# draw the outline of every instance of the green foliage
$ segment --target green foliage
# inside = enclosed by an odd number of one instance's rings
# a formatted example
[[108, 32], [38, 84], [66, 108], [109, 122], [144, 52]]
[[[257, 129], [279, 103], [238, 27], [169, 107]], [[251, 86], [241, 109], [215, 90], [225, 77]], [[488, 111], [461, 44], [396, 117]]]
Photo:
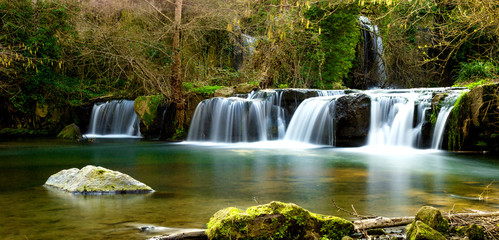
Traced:
[[477, 80], [485, 78], [492, 78], [496, 77], [499, 73], [499, 69], [496, 65], [489, 61], [472, 60], [471, 62], [461, 63], [459, 70], [457, 74], [457, 78], [456, 83], [460, 83]]
[[466, 106], [468, 106], [471, 99], [467, 92], [463, 92], [458, 98], [454, 105], [454, 106], [449, 116], [448, 125], [449, 123], [448, 150], [460, 151], [463, 146], [464, 141], [467, 134], [467, 128], [464, 128], [464, 121], [467, 117], [467, 110]]
[[322, 33], [318, 35], [320, 43], [320, 49], [315, 52], [311, 57], [317, 60], [320, 74], [320, 79], [314, 83], [314, 87], [323, 88], [333, 88], [334, 83], [341, 83], [350, 71], [353, 66], [355, 58], [355, 53], [359, 38], [360, 33], [358, 23], [358, 13], [360, 9], [357, 4], [344, 4], [333, 8], [325, 4], [317, 4], [312, 6], [309, 10], [305, 12], [305, 16], [313, 22], [317, 22], [315, 29], [320, 29]]
[[211, 86], [204, 86], [196, 87], [191, 83], [187, 82], [183, 82], [182, 84], [185, 91], [188, 92], [192, 92], [204, 95], [208, 97], [213, 95], [214, 94], [216, 90], [223, 88], [225, 86], [217, 86], [219, 85]]

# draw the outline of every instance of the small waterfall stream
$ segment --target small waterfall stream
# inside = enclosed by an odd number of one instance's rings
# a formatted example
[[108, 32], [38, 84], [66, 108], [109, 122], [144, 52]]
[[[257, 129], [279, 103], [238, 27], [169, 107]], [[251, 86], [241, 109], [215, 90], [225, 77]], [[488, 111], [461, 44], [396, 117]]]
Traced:
[[134, 101], [128, 100], [115, 100], [102, 103], [98, 103], [94, 104], [91, 115], [90, 123], [88, 131], [86, 135], [88, 137], [141, 137], [139, 122], [140, 122], [134, 110]]
[[432, 149], [439, 149], [441, 148], [444, 132], [448, 117], [453, 108], [453, 105], [449, 106], [444, 106], [439, 112], [435, 126], [431, 145]]
[[303, 142], [318, 144], [323, 144], [334, 145], [334, 124], [333, 120], [335, 108], [335, 101], [338, 96], [334, 96], [332, 97], [316, 97], [305, 100], [297, 109], [293, 118], [292, 118], [285, 136], [284, 140]]

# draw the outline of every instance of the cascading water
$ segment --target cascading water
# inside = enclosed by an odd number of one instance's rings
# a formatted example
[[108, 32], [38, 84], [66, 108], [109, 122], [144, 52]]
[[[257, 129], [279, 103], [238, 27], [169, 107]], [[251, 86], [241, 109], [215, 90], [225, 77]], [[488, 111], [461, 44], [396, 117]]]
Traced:
[[453, 106], [444, 106], [439, 112], [436, 122], [434, 130], [434, 132], [431, 145], [432, 149], [440, 149], [442, 144], [442, 141], [446, 124], [449, 115], [453, 108]]
[[195, 111], [188, 136], [189, 141], [236, 142], [263, 141], [267, 139], [266, 133], [265, 102], [258, 100], [253, 100], [238, 98], [214, 98], [200, 103]]
[[[234, 142], [253, 142], [258, 141], [281, 140], [320, 144], [336, 145], [336, 116], [345, 116], [336, 112], [337, 104], [346, 95], [344, 91], [293, 90], [266, 90], [250, 93], [247, 98], [215, 98], [206, 100], [199, 104], [193, 117], [187, 141]], [[444, 106], [453, 105], [462, 89], [432, 88], [434, 89], [413, 89], [352, 91], [356, 94], [366, 94], [371, 100], [370, 125], [367, 140], [367, 146], [401, 146], [415, 148], [427, 148], [432, 139], [428, 132], [423, 135], [423, 127], [428, 130], [429, 114], [431, 112], [432, 100], [437, 93], [447, 95]], [[448, 113], [445, 106], [440, 112], [434, 136], [433, 141], [441, 142], [443, 130]], [[363, 117], [355, 115], [355, 120]], [[354, 111], [347, 114], [356, 114]]]
[[290, 122], [288, 129], [284, 138], [284, 140], [310, 143], [317, 144], [323, 144], [334, 145], [334, 119], [335, 101], [338, 96], [332, 97], [318, 97], [307, 99], [299, 106]]
[[363, 16], [359, 16], [359, 22], [363, 29], [362, 32], [364, 40], [364, 44], [363, 49], [364, 49], [363, 58], [364, 74], [366, 77], [371, 69], [376, 69], [377, 80], [377, 84], [373, 86], [373, 83], [367, 83], [367, 87], [378, 87], [382, 86], [386, 79], [386, 75], [384, 62], [383, 57], [383, 42], [381, 37], [378, 31], [378, 27], [372, 24], [368, 17]]
[[126, 100], [116, 100], [107, 102], [94, 104], [92, 111], [89, 128], [86, 137], [140, 137], [141, 135], [140, 131], [139, 120], [134, 110], [134, 101]]
[[447, 91], [447, 95], [441, 104], [441, 108], [438, 115], [433, 132], [431, 147], [433, 149], [441, 149], [447, 121], [448, 118], [461, 91]]
[[416, 139], [416, 134], [421, 130], [414, 127], [413, 124], [414, 118], [415, 98], [414, 94], [388, 94], [375, 94], [371, 96], [371, 122], [368, 140], [368, 145], [377, 145], [404, 146], [413, 147]]
[[[337, 90], [308, 90], [294, 89], [292, 90], [266, 90], [250, 93], [247, 98], [240, 98], [236, 97], [226, 98], [214, 98], [206, 100], [200, 103], [195, 111], [187, 139], [189, 141], [233, 142], [249, 142], [271, 140], [280, 140], [284, 139], [291, 117], [296, 117], [295, 111], [298, 106], [305, 98], [321, 96], [329, 96], [343, 94], [345, 91]], [[291, 96], [290, 91], [297, 95]], [[303, 99], [295, 96], [300, 95]]]

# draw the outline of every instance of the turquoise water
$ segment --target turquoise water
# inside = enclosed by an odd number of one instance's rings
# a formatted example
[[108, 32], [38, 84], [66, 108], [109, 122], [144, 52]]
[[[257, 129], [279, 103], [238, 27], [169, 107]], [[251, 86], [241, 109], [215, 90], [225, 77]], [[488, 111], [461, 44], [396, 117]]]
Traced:
[[[421, 205], [432, 205], [445, 210], [453, 209], [458, 210], [468, 209], [497, 210], [499, 197], [497, 183], [491, 184], [488, 195], [482, 195], [487, 201], [479, 200], [479, 196], [493, 180], [499, 180], [499, 163], [497, 156], [475, 155], [460, 155], [443, 152], [406, 149], [372, 149], [360, 148], [346, 149], [285, 144], [263, 143], [249, 145], [225, 145], [203, 146], [188, 144], [176, 144], [136, 139], [128, 140], [101, 139], [91, 144], [80, 144], [49, 139], [23, 139], [14, 141], [0, 140], [0, 233], [1, 239], [144, 239], [174, 228], [204, 228], [211, 215], [220, 209], [231, 206], [242, 208], [275, 200], [295, 203], [314, 212], [352, 218], [334, 207], [332, 200], [345, 209], [355, 208], [360, 215], [402, 216], [413, 215]], [[74, 167], [80, 168], [89, 164], [101, 166], [126, 173], [154, 188], [156, 192], [144, 195], [92, 196], [73, 195], [48, 189], [42, 186], [49, 176], [61, 170]], [[140, 232], [140, 227], [155, 226], [157, 231]]]

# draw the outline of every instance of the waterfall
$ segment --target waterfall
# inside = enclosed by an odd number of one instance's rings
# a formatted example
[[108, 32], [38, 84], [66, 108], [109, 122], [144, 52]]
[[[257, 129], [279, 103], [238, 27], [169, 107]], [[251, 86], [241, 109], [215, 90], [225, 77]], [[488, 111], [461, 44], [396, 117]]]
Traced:
[[187, 140], [191, 141], [233, 142], [263, 141], [267, 139], [266, 132], [265, 109], [265, 105], [263, 101], [238, 98], [215, 98], [203, 101], [198, 106], [193, 117]]
[[371, 97], [371, 114], [370, 129], [368, 139], [368, 145], [373, 146], [391, 146], [420, 147], [423, 145], [422, 134], [422, 127], [427, 117], [427, 113], [431, 107], [431, 101], [434, 93], [446, 90], [442, 88], [436, 88], [434, 89], [411, 89], [389, 90], [384, 90], [366, 91]]
[[[248, 142], [278, 140], [294, 141], [307, 143], [335, 145], [336, 141], [336, 124], [340, 123], [338, 119], [349, 119], [345, 114], [350, 114], [351, 119], [363, 119], [355, 110], [338, 112], [341, 109], [356, 109], [355, 106], [350, 107], [341, 101], [347, 94], [343, 91], [332, 91], [293, 89], [278, 89], [252, 92], [245, 98], [236, 97], [226, 98], [214, 98], [202, 101], [195, 110], [188, 136], [187, 141], [234, 142]], [[371, 98], [369, 131], [355, 136], [361, 138], [367, 139], [367, 146], [399, 146], [415, 148], [425, 148], [441, 142], [449, 109], [445, 107], [453, 105], [462, 89], [432, 88], [434, 89], [413, 89], [350, 91], [356, 94], [362, 93]], [[446, 97], [439, 115], [433, 136], [431, 136], [431, 126], [429, 122], [433, 99], [436, 94], [445, 95]], [[349, 127], [347, 123], [341, 122], [341, 130]], [[347, 104], [358, 104], [353, 100]], [[342, 136], [338, 143], [347, 137]]]
[[434, 132], [431, 145], [432, 149], [440, 149], [442, 144], [442, 141], [446, 124], [449, 115], [453, 108], [453, 105], [449, 106], [444, 106], [439, 112], [436, 122], [434, 130]]
[[306, 100], [299, 106], [290, 122], [288, 129], [284, 138], [284, 140], [303, 142], [317, 144], [325, 144], [334, 145], [334, 119], [335, 101], [337, 97], [314, 97]]
[[126, 100], [115, 100], [102, 103], [98, 103], [94, 104], [91, 115], [89, 129], [86, 135], [88, 137], [141, 137], [140, 133], [139, 120], [134, 110], [134, 101]]
[[364, 52], [363, 59], [362, 63], [364, 67], [364, 73], [366, 77], [372, 69], [376, 68], [377, 78], [378, 82], [372, 86], [373, 84], [366, 83], [367, 87], [378, 87], [382, 86], [385, 82], [387, 78], [385, 68], [383, 56], [383, 42], [378, 30], [377, 26], [372, 24], [368, 17], [363, 16], [359, 16], [359, 22], [363, 29], [362, 33], [364, 40]]
[[463, 91], [448, 91], [440, 106], [441, 109], [439, 110], [437, 118], [433, 132], [431, 147], [433, 149], [440, 149], [442, 145], [444, 133], [445, 133], [445, 129], [448, 117], [450, 114], [459, 95]]
[[250, 93], [246, 98], [233, 97], [229, 98], [214, 98], [205, 100], [198, 105], [194, 113], [187, 139], [189, 141], [233, 142], [249, 142], [271, 140], [281, 140], [285, 138], [288, 126], [297, 109], [301, 102], [310, 97], [327, 96], [331, 96], [344, 94], [343, 90], [321, 90], [299, 89], [278, 89], [276, 90], [263, 90]]

